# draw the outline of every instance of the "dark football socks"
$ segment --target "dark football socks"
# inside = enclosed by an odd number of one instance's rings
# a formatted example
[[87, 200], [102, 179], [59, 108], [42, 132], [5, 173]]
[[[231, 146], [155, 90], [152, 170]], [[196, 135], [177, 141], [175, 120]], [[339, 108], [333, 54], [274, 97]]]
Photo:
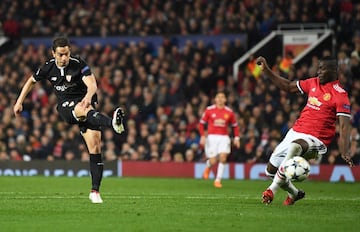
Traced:
[[111, 127], [112, 125], [112, 118], [109, 117], [98, 112], [94, 110], [90, 110], [87, 115], [87, 120], [90, 124], [98, 126], [102, 126]]
[[92, 190], [100, 191], [99, 190], [102, 178], [104, 164], [102, 160], [102, 155], [100, 154], [90, 154], [90, 170], [92, 181]]

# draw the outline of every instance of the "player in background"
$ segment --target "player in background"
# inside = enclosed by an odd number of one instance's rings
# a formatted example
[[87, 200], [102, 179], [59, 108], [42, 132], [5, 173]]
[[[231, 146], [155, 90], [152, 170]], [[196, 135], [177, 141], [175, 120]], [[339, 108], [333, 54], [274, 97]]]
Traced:
[[[214, 100], [215, 104], [208, 106], [202, 115], [199, 124], [199, 132], [201, 136], [200, 141], [200, 145], [204, 147], [206, 158], [207, 156], [206, 167], [203, 174], [203, 179], [208, 179], [212, 166], [219, 162], [218, 165], [214, 186], [218, 188], [222, 187], [221, 181], [228, 155], [230, 154], [231, 148], [231, 142], [228, 130], [229, 125], [233, 128], [234, 144], [238, 149], [240, 146], [240, 142], [238, 124], [234, 112], [226, 105], [226, 96], [224, 92], [220, 91], [216, 93]], [[207, 125], [207, 129], [205, 132], [205, 125]]]
[[23, 109], [22, 105], [26, 96], [37, 82], [44, 80], [48, 80], [51, 84], [54, 92], [57, 98], [57, 109], [61, 117], [69, 124], [78, 124], [81, 134], [84, 139], [90, 155], [90, 170], [92, 182], [92, 188], [89, 197], [92, 203], [103, 203], [99, 192], [103, 171], [103, 163], [101, 151], [101, 130], [105, 127], [113, 127], [114, 131], [120, 134], [124, 131], [123, 121], [124, 113], [121, 108], [117, 108], [113, 114], [113, 119], [95, 110], [95, 106], [97, 102], [97, 85], [95, 77], [87, 63], [82, 59], [71, 55], [69, 40], [65, 37], [58, 37], [53, 40], [52, 49], [53, 59], [49, 60], [38, 69], [37, 72], [30, 76], [22, 88], [21, 92], [13, 108], [15, 115], [19, 117]]
[[265, 58], [261, 56], [257, 58], [257, 63], [260, 67], [264, 75], [269, 78], [279, 89], [292, 93], [306, 94], [308, 97], [307, 103], [296, 122], [272, 153], [265, 171], [268, 176], [273, 178], [271, 185], [263, 192], [262, 199], [263, 203], [268, 204], [272, 202], [279, 187], [288, 192], [288, 196], [283, 203], [285, 205], [292, 205], [296, 201], [305, 197], [305, 192], [296, 188], [291, 181], [286, 178], [284, 174], [283, 165], [287, 160], [295, 156], [302, 156], [307, 160], [312, 159], [321, 160], [322, 155], [327, 152], [327, 147], [331, 142], [335, 135], [335, 125], [337, 118], [339, 123], [339, 150], [342, 158], [352, 167], [353, 163], [349, 153], [350, 130], [351, 126], [350, 121], [351, 116], [350, 111], [350, 104], [347, 92], [341, 86], [338, 79], [338, 71], [336, 58], [328, 57], [324, 57], [319, 63], [317, 77], [313, 77], [305, 80], [291, 81], [280, 76], [272, 71], [269, 67]]

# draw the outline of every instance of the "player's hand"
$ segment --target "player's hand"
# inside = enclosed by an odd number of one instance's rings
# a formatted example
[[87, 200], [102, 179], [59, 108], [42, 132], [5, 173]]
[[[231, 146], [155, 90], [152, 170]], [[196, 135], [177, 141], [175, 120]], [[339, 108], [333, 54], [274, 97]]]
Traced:
[[201, 136], [200, 139], [199, 143], [200, 147], [204, 148], [203, 147], [205, 146], [206, 138], [205, 136]]
[[16, 103], [13, 108], [13, 109], [15, 116], [19, 116], [22, 111], [23, 111], [23, 107], [22, 104], [18, 103]]
[[342, 159], [351, 167], [354, 167], [355, 166], [352, 160], [350, 155], [348, 154], [343, 154], [345, 155], [341, 155]]
[[236, 148], [240, 148], [240, 141], [239, 137], [235, 137], [233, 141], [233, 143]]
[[262, 69], [260, 70], [264, 70], [265, 67], [267, 67], [267, 62], [265, 58], [261, 56], [259, 56], [256, 60], [256, 64]]
[[89, 99], [85, 97], [84, 97], [80, 103], [80, 104], [84, 109], [88, 108], [91, 104], [91, 99]]

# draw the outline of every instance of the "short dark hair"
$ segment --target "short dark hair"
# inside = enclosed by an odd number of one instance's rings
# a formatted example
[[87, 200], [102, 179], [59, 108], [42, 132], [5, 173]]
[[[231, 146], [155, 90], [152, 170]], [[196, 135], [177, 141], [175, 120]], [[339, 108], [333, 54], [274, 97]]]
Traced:
[[216, 89], [215, 96], [219, 94], [224, 94], [226, 98], [228, 94], [229, 93], [225, 90], [217, 90]]
[[52, 50], [55, 51], [57, 47], [63, 47], [70, 46], [70, 43], [68, 38], [63, 36], [58, 37], [54, 38], [52, 45]]
[[326, 56], [322, 58], [321, 61], [323, 61], [324, 65], [327, 69], [332, 69], [337, 70], [338, 66], [338, 62], [337, 62], [336, 58], [335, 58], [332, 56]]

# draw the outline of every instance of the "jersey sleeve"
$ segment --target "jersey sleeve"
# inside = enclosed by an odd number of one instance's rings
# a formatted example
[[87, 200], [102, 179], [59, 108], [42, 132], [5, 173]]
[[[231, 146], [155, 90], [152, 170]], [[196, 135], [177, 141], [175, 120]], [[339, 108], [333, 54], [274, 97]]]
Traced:
[[349, 116], [350, 118], [351, 112], [350, 102], [347, 94], [343, 93], [344, 94], [339, 94], [339, 97], [337, 98], [336, 105], [336, 115], [338, 116], [342, 115], [345, 116]]
[[202, 115], [200, 119], [200, 123], [202, 124], [206, 124], [208, 120], [208, 110], [205, 110]]
[[239, 132], [238, 123], [236, 119], [236, 117], [234, 112], [232, 112], [231, 117], [231, 126], [233, 130], [233, 133], [235, 137], [238, 137], [240, 133]]
[[38, 69], [33, 75], [33, 76], [35, 80], [35, 81], [39, 81], [47, 79], [49, 75], [48, 74], [50, 69], [50, 65], [49, 62], [47, 62], [39, 68]]
[[205, 132], [205, 126], [207, 122], [206, 116], [207, 118], [206, 113], [207, 112], [205, 109], [205, 111], [202, 115], [200, 119], [198, 124], [198, 128], [200, 136], [204, 136]]
[[309, 92], [312, 85], [315, 80], [316, 82], [316, 78], [309, 78], [311, 79], [301, 80], [297, 81], [297, 86], [299, 90], [301, 93], [302, 94], [307, 94]]
[[87, 63], [81, 58], [79, 59], [80, 61], [80, 70], [82, 77], [88, 76], [92, 74], [91, 70]]

